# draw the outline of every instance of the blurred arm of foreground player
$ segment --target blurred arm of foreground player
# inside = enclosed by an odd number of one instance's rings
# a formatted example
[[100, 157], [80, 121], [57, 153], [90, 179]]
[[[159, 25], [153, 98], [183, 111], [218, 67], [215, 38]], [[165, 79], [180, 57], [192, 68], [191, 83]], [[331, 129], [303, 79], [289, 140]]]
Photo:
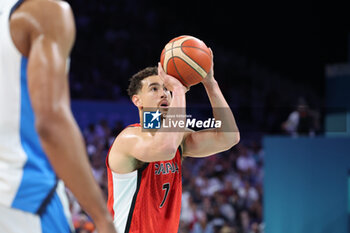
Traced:
[[113, 223], [101, 191], [92, 174], [81, 133], [73, 117], [70, 107], [70, 102], [67, 69], [67, 61], [75, 39], [75, 26], [72, 12], [70, 7], [66, 2], [47, 0], [27, 0], [12, 14], [10, 22], [11, 35], [16, 46], [21, 53], [28, 58], [28, 87], [32, 106], [35, 113], [35, 124], [43, 147], [57, 175], [61, 178], [76, 197], [83, 208], [93, 219], [99, 233], [116, 233]]

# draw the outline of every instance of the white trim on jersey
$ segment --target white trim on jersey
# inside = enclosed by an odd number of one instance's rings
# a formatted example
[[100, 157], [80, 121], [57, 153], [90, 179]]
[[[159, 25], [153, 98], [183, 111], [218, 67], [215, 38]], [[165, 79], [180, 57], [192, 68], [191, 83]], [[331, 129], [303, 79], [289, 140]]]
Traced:
[[59, 198], [62, 205], [64, 214], [67, 220], [71, 230], [71, 232], [74, 232], [74, 226], [72, 220], [72, 218], [69, 207], [69, 201], [66, 192], [64, 182], [61, 180], [59, 180], [57, 185], [56, 192]]
[[130, 210], [135, 192], [136, 192], [137, 186], [138, 170], [132, 171], [134, 172], [123, 174], [119, 174], [111, 171], [113, 180], [113, 195], [114, 201], [113, 205], [114, 215], [114, 224], [118, 232], [125, 232], [125, 230]]

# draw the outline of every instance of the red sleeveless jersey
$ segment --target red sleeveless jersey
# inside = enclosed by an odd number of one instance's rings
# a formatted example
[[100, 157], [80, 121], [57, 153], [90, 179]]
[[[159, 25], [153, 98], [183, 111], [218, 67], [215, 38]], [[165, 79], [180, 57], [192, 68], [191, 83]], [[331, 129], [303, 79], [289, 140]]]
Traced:
[[[119, 233], [177, 233], [179, 225], [182, 192], [181, 149], [180, 146], [174, 158], [168, 161], [162, 161], [145, 163], [142, 168], [127, 174], [118, 174], [114, 172], [109, 168], [107, 155], [106, 163], [108, 176], [108, 208], [113, 216], [116, 228]], [[140, 124], [129, 125], [135, 127], [140, 127]]]

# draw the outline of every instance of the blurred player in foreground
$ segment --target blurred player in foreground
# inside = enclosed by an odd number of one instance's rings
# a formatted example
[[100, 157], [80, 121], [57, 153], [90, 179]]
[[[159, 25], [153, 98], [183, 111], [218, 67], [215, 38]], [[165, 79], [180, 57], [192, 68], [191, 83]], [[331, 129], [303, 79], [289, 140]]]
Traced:
[[[142, 128], [144, 108], [155, 108], [170, 115], [177, 114], [181, 117], [185, 113], [186, 105], [185, 94], [188, 89], [172, 76], [167, 75], [159, 63], [158, 67], [149, 67], [139, 72], [131, 78], [128, 91], [133, 103], [138, 107], [139, 111], [141, 124], [134, 124], [123, 130], [117, 137], [111, 148], [107, 159], [108, 181], [108, 207], [114, 217], [114, 223], [119, 232], [164, 233], [177, 233], [179, 225], [182, 189], [181, 172], [181, 162], [184, 157], [206, 157], [229, 149], [240, 141], [240, 137], [234, 117], [213, 75], [213, 66], [207, 77], [202, 82], [209, 97], [215, 119], [222, 121], [223, 127], [219, 129], [215, 128], [193, 131], [188, 129], [182, 130], [175, 129], [172, 133], [162, 129], [146, 131]], [[185, 116], [179, 120], [185, 120]]]
[[28, 0], [24, 1], [8, 0], [1, 0], [0, 5], [0, 231], [8, 233], [30, 232], [61, 233], [75, 231], [72, 227], [68, 203], [61, 178], [76, 197], [83, 208], [92, 218], [99, 233], [116, 233], [115, 229], [101, 192], [91, 172], [82, 136], [72, 115], [70, 107], [68, 80], [68, 58], [75, 39], [75, 26], [72, 12], [70, 6], [66, 2], [50, 0]]

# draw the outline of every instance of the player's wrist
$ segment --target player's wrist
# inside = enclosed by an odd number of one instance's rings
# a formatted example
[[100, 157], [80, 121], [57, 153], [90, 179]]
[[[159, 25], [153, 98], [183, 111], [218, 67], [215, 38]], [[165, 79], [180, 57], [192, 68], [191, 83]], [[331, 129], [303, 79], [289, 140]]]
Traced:
[[188, 88], [183, 85], [177, 85], [179, 86], [175, 86], [172, 91], [174, 95], [176, 93], [177, 95], [177, 93], [181, 94], [185, 94], [188, 90]]
[[218, 84], [214, 77], [210, 78], [207, 78], [203, 79], [202, 83], [205, 87], [209, 87], [218, 86]]

